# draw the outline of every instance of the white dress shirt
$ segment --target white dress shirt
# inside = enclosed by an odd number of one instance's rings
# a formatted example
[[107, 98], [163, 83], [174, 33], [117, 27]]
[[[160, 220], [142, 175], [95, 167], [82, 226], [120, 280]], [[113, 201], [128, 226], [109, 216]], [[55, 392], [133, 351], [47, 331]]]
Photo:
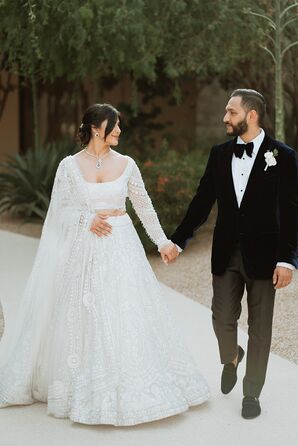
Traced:
[[[232, 171], [234, 186], [235, 191], [238, 204], [238, 207], [240, 207], [242, 200], [244, 194], [247, 186], [248, 181], [252, 168], [260, 147], [265, 137], [265, 133], [262, 128], [260, 134], [251, 141], [254, 145], [252, 157], [248, 156], [245, 151], [241, 159], [237, 157], [233, 153], [232, 162]], [[237, 144], [246, 144], [239, 135], [237, 139]]]
[[[252, 141], [254, 145], [252, 157], [248, 156], [245, 151], [241, 159], [237, 157], [233, 153], [232, 162], [232, 172], [234, 187], [237, 199], [238, 207], [240, 207], [247, 185], [250, 174], [257, 155], [260, 147], [265, 137], [265, 133], [262, 128], [260, 132]], [[286, 267], [292, 270], [296, 269], [294, 266], [285, 262], [278, 262], [277, 265], [278, 266]], [[246, 144], [238, 135], [237, 143], [242, 144]], [[176, 245], [180, 254], [182, 250], [178, 245]]]

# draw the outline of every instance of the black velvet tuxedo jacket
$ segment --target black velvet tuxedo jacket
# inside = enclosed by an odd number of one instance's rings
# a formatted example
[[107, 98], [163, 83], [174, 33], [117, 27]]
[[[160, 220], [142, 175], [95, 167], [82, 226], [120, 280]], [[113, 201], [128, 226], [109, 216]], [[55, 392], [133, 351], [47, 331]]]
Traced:
[[[189, 206], [186, 215], [170, 239], [182, 248], [186, 246], [187, 240], [193, 236], [195, 230], [201, 226], [207, 219], [213, 205], [217, 200], [218, 212], [213, 238], [212, 257], [212, 273], [216, 275], [222, 275], [225, 271], [235, 245], [239, 241], [247, 276], [256, 279], [271, 279], [277, 262], [287, 262], [298, 268], [298, 160], [297, 153], [288, 146], [265, 135], [263, 142], [257, 154], [240, 207], [238, 205], [234, 188], [232, 173], [232, 163], [233, 149], [237, 139], [212, 147], [205, 172], [201, 180], [196, 193]], [[265, 170], [266, 165], [264, 153], [278, 149], [277, 165], [269, 167]]]

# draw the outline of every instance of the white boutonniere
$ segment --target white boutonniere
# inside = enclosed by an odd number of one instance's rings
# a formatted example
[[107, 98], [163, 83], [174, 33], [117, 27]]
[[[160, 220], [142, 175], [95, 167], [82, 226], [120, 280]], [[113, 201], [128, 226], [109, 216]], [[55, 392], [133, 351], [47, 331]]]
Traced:
[[277, 162], [276, 158], [278, 155], [278, 151], [276, 148], [272, 151], [268, 151], [264, 154], [266, 165], [264, 171], [266, 171], [268, 167], [274, 166], [277, 165]]

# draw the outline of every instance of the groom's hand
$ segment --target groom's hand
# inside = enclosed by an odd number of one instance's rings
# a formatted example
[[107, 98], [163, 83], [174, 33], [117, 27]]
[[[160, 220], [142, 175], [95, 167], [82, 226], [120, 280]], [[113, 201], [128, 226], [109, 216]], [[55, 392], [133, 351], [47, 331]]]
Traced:
[[292, 270], [288, 268], [280, 266], [277, 266], [274, 271], [273, 278], [273, 284], [275, 289], [279, 289], [287, 286], [291, 283], [293, 274]]

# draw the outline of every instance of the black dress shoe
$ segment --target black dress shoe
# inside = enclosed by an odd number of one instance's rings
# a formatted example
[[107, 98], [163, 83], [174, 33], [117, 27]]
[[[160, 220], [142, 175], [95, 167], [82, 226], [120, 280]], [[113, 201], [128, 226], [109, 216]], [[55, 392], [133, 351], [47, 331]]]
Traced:
[[244, 354], [244, 350], [239, 345], [238, 347], [238, 361], [236, 366], [232, 363], [225, 364], [223, 368], [221, 379], [221, 390], [223, 394], [228, 394], [234, 387], [237, 381], [237, 369], [239, 364], [243, 358]]
[[242, 417], [246, 419], [252, 419], [258, 417], [261, 413], [261, 409], [260, 404], [258, 398], [254, 397], [246, 396], [243, 398], [242, 407]]

